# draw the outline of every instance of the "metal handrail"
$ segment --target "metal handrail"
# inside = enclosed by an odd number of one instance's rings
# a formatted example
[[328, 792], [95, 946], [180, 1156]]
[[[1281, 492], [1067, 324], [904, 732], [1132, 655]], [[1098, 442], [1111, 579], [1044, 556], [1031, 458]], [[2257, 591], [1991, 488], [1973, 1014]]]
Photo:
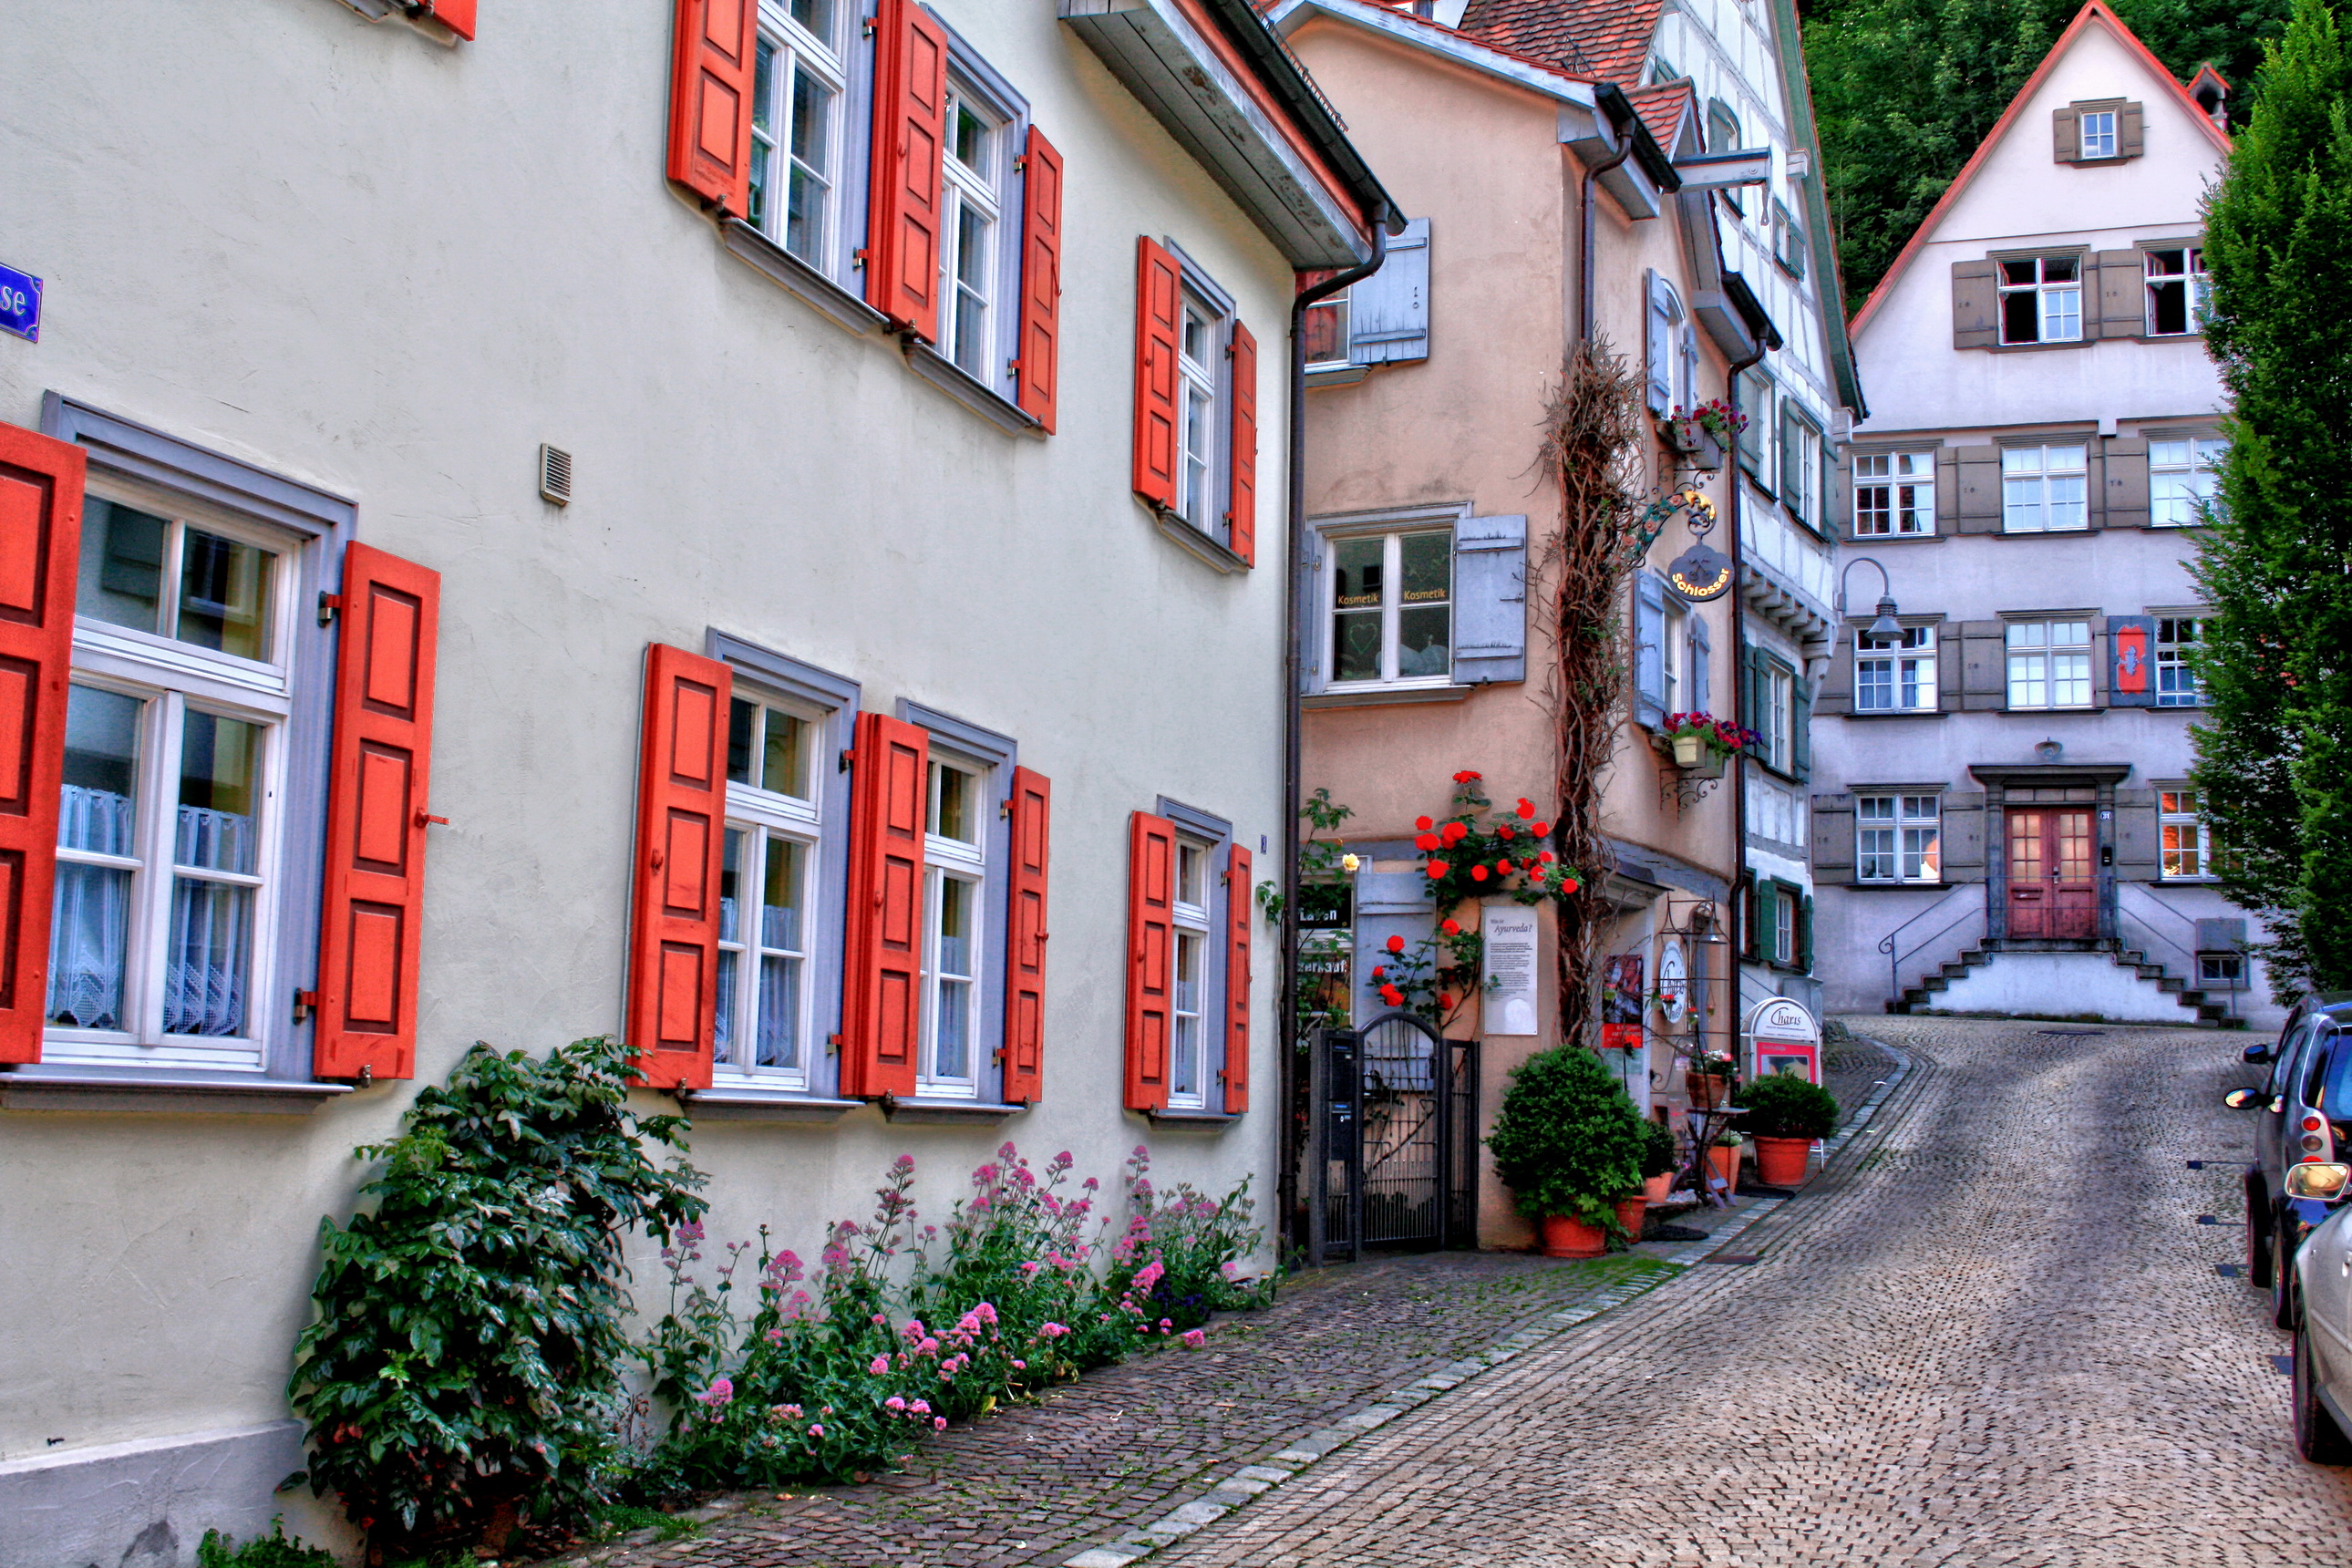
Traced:
[[[1981, 898], [1980, 884], [1962, 884], [1949, 889], [1943, 898], [1918, 911], [1888, 932], [1877, 944], [1877, 951], [1888, 954], [1890, 959], [1890, 1003], [1900, 999], [1904, 989], [1900, 978], [1900, 965], [1903, 956], [1897, 940], [1904, 931], [1941, 909], [1956, 897], [1974, 891]], [[1968, 919], [1969, 913], [1979, 910], [1967, 910], [1911, 948], [1910, 954], [1914, 955]]]
[[[2144, 916], [2126, 908], [2118, 896], [2118, 918], [2127, 916], [2140, 925], [2146, 932], [2179, 955], [2182, 961], [2184, 987], [2202, 992], [2208, 989], [2202, 984], [2200, 968], [2195, 948], [2195, 920], [2174, 908], [2148, 889], [2138, 884], [2126, 883], [2119, 887], [2118, 892], [2127, 889], [2142, 896], [2188, 928], [2190, 942], [2186, 946], [2168, 936]], [[2233, 1004], [2226, 999], [2221, 1004], [2229, 1016], [2235, 1016]]]

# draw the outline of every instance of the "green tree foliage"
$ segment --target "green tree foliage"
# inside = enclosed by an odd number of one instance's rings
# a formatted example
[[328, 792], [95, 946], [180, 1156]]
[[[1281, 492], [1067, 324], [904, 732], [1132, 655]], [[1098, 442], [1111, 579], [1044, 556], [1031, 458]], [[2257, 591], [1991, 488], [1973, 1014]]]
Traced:
[[2241, 904], [2274, 914], [2273, 982], [2283, 993], [2303, 980], [2333, 990], [2352, 980], [2352, 342], [2335, 306], [2352, 284], [2352, 65], [2334, 16], [2320, 0], [2299, 0], [2291, 24], [2257, 79], [2264, 112], [2239, 136], [2223, 181], [2206, 204], [2206, 252], [2214, 294], [2205, 338], [2231, 398], [2219, 516], [2202, 541], [2194, 573], [2212, 610], [2200, 664], [2210, 719], [2197, 730], [2197, 779], [2221, 846], [2224, 889]]
[[[1822, 145], [1826, 194], [1836, 224], [1849, 310], [1857, 309], [2080, 8], [2074, 0], [1827, 0], [1808, 8], [1804, 44]], [[2210, 58], [2233, 85], [2232, 120], [2245, 120], [2252, 104], [2247, 83], [2265, 39], [2278, 36], [2290, 0], [2114, 0], [2116, 13], [2182, 81]]]

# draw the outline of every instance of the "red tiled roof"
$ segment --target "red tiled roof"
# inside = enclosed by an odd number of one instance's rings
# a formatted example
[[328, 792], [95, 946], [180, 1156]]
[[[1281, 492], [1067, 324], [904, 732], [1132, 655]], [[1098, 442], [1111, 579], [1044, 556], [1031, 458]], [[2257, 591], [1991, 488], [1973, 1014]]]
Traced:
[[1626, 96], [1655, 142], [1671, 159], [1676, 152], [1676, 129], [1687, 107], [1695, 101], [1695, 87], [1687, 78], [1670, 82], [1627, 89]]
[[1629, 87], [1640, 81], [1664, 0], [1471, 0], [1458, 28], [1464, 35], [1555, 67], [1575, 76]]

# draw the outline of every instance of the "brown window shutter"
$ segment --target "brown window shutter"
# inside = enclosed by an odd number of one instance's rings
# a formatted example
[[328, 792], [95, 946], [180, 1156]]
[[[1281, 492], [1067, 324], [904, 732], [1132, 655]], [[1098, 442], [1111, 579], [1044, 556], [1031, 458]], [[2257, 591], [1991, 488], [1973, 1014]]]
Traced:
[[1936, 453], [1935, 484], [1935, 501], [1937, 533], [1948, 535], [1957, 531], [1958, 513], [1958, 457], [1957, 448], [1943, 446]]
[[2058, 108], [2053, 113], [2053, 154], [2056, 162], [2072, 163], [2080, 161], [2080, 110], [2072, 106]]
[[2148, 527], [2151, 518], [2148, 441], [2140, 437], [2116, 437], [2104, 442], [2105, 482], [2102, 488], [2104, 521], [2105, 527]]
[[1957, 531], [1963, 533], [1998, 533], [2001, 526], [2001, 494], [1999, 448], [1990, 445], [1957, 448], [1958, 492]]
[[2095, 333], [2086, 331], [2086, 335], [2108, 339], [2139, 339], [2146, 334], [2146, 264], [2142, 253], [2136, 249], [2099, 251], [2090, 261], [2095, 271], [2099, 319]]
[[1996, 266], [1990, 259], [1954, 262], [1952, 275], [1954, 348], [1961, 349], [1988, 348], [1998, 343], [1998, 291]]
[[1985, 879], [1985, 793], [1978, 791], [1945, 793], [1941, 805], [1941, 858], [1943, 879], [1948, 883]]
[[1936, 626], [1937, 689], [1937, 708], [1942, 712], [1958, 711], [1964, 707], [1962, 677], [1965, 664], [1965, 647], [1962, 624], [1955, 622], [1943, 622]]
[[2142, 155], [2144, 152], [2144, 108], [2138, 103], [2126, 103], [2118, 112], [2118, 133], [2119, 155], [2126, 159]]
[[1959, 627], [1961, 668], [1961, 708], [1973, 711], [1998, 710], [2004, 707], [2007, 683], [2005, 626], [2000, 621], [1963, 623]]
[[1854, 865], [1854, 805], [1851, 795], [1812, 795], [1811, 805], [1812, 866], [1819, 880], [1837, 881], [1851, 880]]

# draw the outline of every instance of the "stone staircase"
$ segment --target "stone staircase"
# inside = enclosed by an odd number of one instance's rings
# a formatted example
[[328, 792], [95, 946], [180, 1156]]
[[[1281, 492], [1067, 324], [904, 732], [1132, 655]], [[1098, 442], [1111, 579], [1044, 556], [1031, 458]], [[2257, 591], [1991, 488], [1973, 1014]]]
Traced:
[[[2041, 964], [2054, 960], [2109, 964], [2129, 977], [2132, 990], [2142, 994], [2146, 1006], [2130, 1009], [2136, 1016], [2120, 1021], [2189, 1023], [2200, 1026], [2231, 1028], [2246, 1026], [2228, 1003], [2175, 975], [2143, 952], [2116, 945], [2054, 950], [2021, 944], [1979, 942], [1926, 975], [1886, 1006], [1889, 1013], [1906, 1015], [1948, 1012], [2013, 1012], [2028, 1016], [2084, 1016], [2083, 994], [2071, 987], [2053, 989], [2039, 1006], [2011, 992], [1998, 998], [2002, 1005], [1979, 1007], [1969, 1004], [1995, 999], [1969, 994], [1989, 989], [1979, 979], [2006, 957], [2015, 965], [2030, 960]], [[2168, 999], [2175, 1013], [2158, 998]]]

